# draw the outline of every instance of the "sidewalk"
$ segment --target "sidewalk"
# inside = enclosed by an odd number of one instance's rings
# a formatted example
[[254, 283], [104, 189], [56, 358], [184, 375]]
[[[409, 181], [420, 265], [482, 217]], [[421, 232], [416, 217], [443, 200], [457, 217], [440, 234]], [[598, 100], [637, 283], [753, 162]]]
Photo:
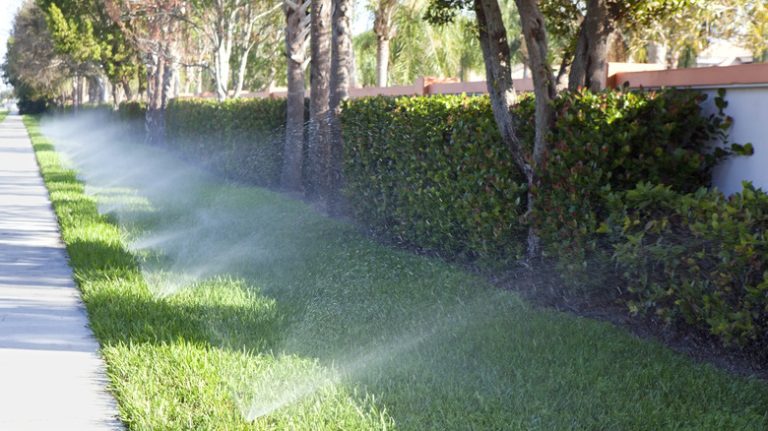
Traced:
[[107, 381], [102, 360], [98, 354], [98, 344], [87, 326], [88, 321], [68, 264], [65, 249], [60, 240], [57, 222], [35, 160], [30, 141], [20, 116], [10, 115], [0, 125], [0, 431], [29, 430], [107, 430], [122, 429], [114, 399], [106, 390]]

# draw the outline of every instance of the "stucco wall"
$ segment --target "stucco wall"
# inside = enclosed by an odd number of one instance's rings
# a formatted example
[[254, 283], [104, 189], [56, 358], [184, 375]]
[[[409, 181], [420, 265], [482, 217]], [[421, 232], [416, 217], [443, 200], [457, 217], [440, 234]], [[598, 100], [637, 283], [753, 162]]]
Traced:
[[[754, 155], [734, 157], [724, 162], [714, 171], [713, 180], [714, 185], [726, 194], [732, 194], [742, 189], [741, 181], [750, 181], [756, 186], [768, 192], [768, 85], [730, 87], [725, 86], [728, 105], [725, 112], [733, 118], [734, 122], [729, 134], [729, 140], [735, 143], [744, 144], [750, 142], [754, 147]], [[709, 95], [704, 105], [704, 109], [707, 114], [715, 112], [714, 99], [717, 91], [713, 89], [702, 90]]]

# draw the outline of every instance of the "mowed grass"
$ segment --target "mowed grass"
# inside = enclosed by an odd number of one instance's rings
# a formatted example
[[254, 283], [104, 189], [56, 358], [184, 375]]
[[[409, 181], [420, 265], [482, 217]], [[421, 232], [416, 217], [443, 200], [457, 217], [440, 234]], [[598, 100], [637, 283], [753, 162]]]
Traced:
[[[41, 135], [35, 119], [25, 119], [62, 228], [62, 235], [95, 332], [101, 344], [123, 421], [133, 430], [386, 430], [763, 430], [768, 428], [768, 385], [764, 382], [736, 377], [707, 365], [696, 364], [653, 341], [640, 340], [609, 324], [530, 307], [513, 293], [496, 290], [481, 279], [443, 262], [384, 247], [357, 233], [352, 226], [317, 215], [310, 207], [263, 189], [225, 184], [155, 149], [136, 144], [128, 148], [100, 143], [92, 147], [99, 163], [117, 178], [134, 168], [142, 172], [117, 184], [91, 184], [96, 197], [87, 194], [75, 172], [64, 168], [51, 143]], [[100, 216], [98, 203], [113, 212]]]

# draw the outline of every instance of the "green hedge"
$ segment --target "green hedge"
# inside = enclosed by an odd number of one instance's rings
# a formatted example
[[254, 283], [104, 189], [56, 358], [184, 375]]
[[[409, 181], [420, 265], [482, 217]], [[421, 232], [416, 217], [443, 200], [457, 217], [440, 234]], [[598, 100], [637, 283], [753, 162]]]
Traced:
[[[345, 144], [345, 172], [348, 197], [356, 218], [377, 232], [385, 233], [405, 243], [438, 251], [449, 256], [482, 256], [512, 258], [519, 256], [527, 227], [519, 220], [525, 209], [525, 183], [500, 139], [487, 97], [436, 96], [422, 97], [357, 99], [346, 103], [342, 115]], [[593, 262], [606, 263], [610, 258], [594, 259], [600, 237], [596, 231], [607, 214], [605, 195], [612, 190], [624, 190], [644, 181], [667, 184], [686, 192], [709, 184], [710, 171], [719, 156], [709, 155], [711, 141], [721, 136], [722, 117], [701, 117], [701, 93], [672, 91], [653, 93], [607, 92], [594, 94], [586, 92], [563, 94], [555, 101], [559, 118], [550, 138], [556, 143], [542, 170], [542, 190], [536, 191], [539, 201], [536, 218], [546, 251], [568, 275], [567, 281], [582, 285], [592, 281]], [[524, 145], [532, 146], [534, 99], [525, 98], [513, 109]]]
[[166, 114], [166, 140], [170, 147], [219, 174], [231, 179], [266, 186], [276, 186], [279, 180], [283, 146], [286, 105], [285, 100], [259, 99], [238, 99], [219, 102], [214, 100], [192, 99], [175, 99], [170, 102]]
[[406, 244], [436, 251], [448, 256], [483, 256], [507, 258], [518, 256], [522, 250], [521, 236], [526, 228], [518, 221], [524, 210], [525, 183], [515, 166], [508, 150], [501, 144], [488, 99], [484, 97], [436, 96], [391, 99], [382, 97], [353, 100], [345, 104], [341, 119], [345, 144], [345, 164], [346, 194], [355, 217], [374, 231]]
[[677, 193], [668, 186], [641, 184], [629, 191], [612, 195], [610, 205], [612, 209], [607, 228], [615, 247], [614, 260], [620, 269], [629, 297], [630, 308], [634, 313], [649, 312], [670, 324], [682, 322], [708, 331], [726, 344], [735, 343], [755, 351], [764, 360], [768, 360], [768, 203], [768, 195], [746, 183], [742, 192], [726, 198], [719, 192], [702, 189], [690, 194]]
[[607, 193], [626, 190], [642, 182], [667, 185], [679, 192], [690, 192], [710, 185], [712, 168], [728, 153], [722, 151], [712, 152], [712, 143], [723, 140], [730, 121], [723, 113], [707, 117], [703, 116], [700, 105], [707, 96], [698, 92], [672, 90], [660, 92], [591, 92], [563, 93], [557, 99], [557, 120], [551, 136], [554, 148], [548, 157], [541, 175], [542, 189], [536, 193], [538, 200], [535, 220], [541, 236], [545, 254], [554, 259], [558, 269], [567, 273], [563, 280], [571, 286], [594, 288], [610, 287], [611, 265], [601, 237], [595, 233], [607, 215]]

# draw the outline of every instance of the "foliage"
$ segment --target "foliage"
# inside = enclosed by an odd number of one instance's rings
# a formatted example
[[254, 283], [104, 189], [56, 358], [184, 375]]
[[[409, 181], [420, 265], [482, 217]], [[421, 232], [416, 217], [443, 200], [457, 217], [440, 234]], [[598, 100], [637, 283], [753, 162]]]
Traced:
[[138, 101], [126, 101], [119, 104], [118, 110], [119, 118], [124, 121], [143, 120], [146, 110], [146, 103]]
[[391, 99], [373, 98], [350, 101], [344, 107], [341, 118], [345, 143], [345, 163], [346, 191], [356, 219], [380, 234], [386, 234], [404, 243], [438, 251], [447, 256], [464, 255], [490, 255], [513, 257], [519, 255], [521, 226], [518, 220], [525, 189], [508, 151], [501, 142], [487, 97], [470, 98], [459, 96], [436, 96]]
[[57, 53], [42, 10], [33, 3], [27, 1], [22, 7], [14, 20], [12, 34], [8, 41], [7, 52], [2, 68], [4, 80], [13, 86], [15, 95], [18, 99], [18, 106], [22, 113], [38, 113], [44, 111], [59, 94], [72, 72], [70, 59]]
[[700, 189], [692, 193], [677, 193], [672, 187], [642, 183], [630, 191], [610, 195], [611, 216], [609, 223], [615, 245], [614, 257], [631, 298], [629, 304], [632, 312], [651, 312], [667, 323], [683, 323], [708, 331], [724, 343], [733, 343], [756, 350], [763, 361], [768, 359], [768, 205], [768, 194], [745, 182], [743, 191], [727, 198], [715, 190]]
[[[746, 6], [755, 0], [670, 0], [661, 3], [663, 13], [649, 16], [642, 15], [642, 26], [630, 22], [623, 28], [628, 37], [630, 50], [638, 61], [647, 60], [647, 48], [650, 43], [658, 44], [666, 50], [666, 58], [654, 60], [663, 60], [669, 68], [694, 66], [696, 55], [705, 49], [714, 38], [730, 39], [744, 27]], [[671, 6], [665, 9], [663, 4], [668, 2]]]
[[[598, 276], [611, 273], [605, 265], [608, 259], [601, 255], [600, 236], [594, 235], [606, 215], [606, 192], [630, 189], [640, 182], [669, 185], [676, 191], [689, 192], [710, 184], [710, 172], [717, 162], [728, 155], [726, 150], [711, 151], [714, 142], [723, 140], [732, 120], [721, 111], [709, 117], [702, 116], [700, 104], [707, 96], [698, 92], [672, 90], [659, 92], [592, 92], [562, 93], [557, 102], [557, 119], [551, 137], [554, 146], [541, 173], [541, 188], [535, 192], [539, 200], [536, 210], [537, 227], [542, 238], [545, 254], [556, 259], [560, 269], [567, 272], [566, 282], [572, 286], [604, 286], [605, 282]], [[717, 100], [720, 106], [726, 107], [721, 93]], [[533, 124], [522, 124], [523, 129], [532, 130]]]
[[[482, 57], [473, 19], [463, 14], [452, 22], [442, 25], [432, 25], [423, 19], [427, 6], [425, 1], [411, 1], [397, 6], [393, 19], [396, 30], [391, 42], [389, 77], [388, 82], [395, 85], [408, 85], [414, 82], [417, 78], [426, 76], [455, 77], [468, 80], [471, 72], [482, 73], [483, 69]], [[356, 35], [353, 41], [357, 68], [357, 80], [360, 85], [374, 85], [376, 81], [376, 35], [372, 30]]]
[[113, 85], [128, 83], [136, 77], [140, 70], [138, 55], [128, 41], [118, 25], [107, 15], [105, 7], [100, 0], [34, 0], [46, 13], [48, 26], [52, 34], [56, 49], [60, 54], [69, 56], [81, 66], [88, 63], [98, 64], [101, 68], [97, 71], [91, 69], [87, 72], [93, 74], [104, 73]]
[[[348, 101], [342, 114], [346, 150], [345, 154], [347, 189], [355, 217], [376, 232], [387, 233], [408, 244], [439, 251], [447, 255], [517, 257], [525, 224], [519, 220], [525, 206], [525, 184], [495, 128], [487, 97], [435, 96], [419, 98], [376, 98]], [[713, 139], [721, 139], [731, 120], [722, 113], [708, 118], [701, 116], [701, 93], [666, 91], [658, 93], [608, 92], [595, 94], [587, 91], [571, 94], [563, 93], [556, 101], [558, 119], [551, 138], [555, 145], [542, 170], [536, 215], [546, 254], [560, 262], [574, 286], [590, 280], [593, 268], [587, 265], [591, 254], [599, 249], [597, 231], [606, 214], [605, 193], [611, 190], [625, 190], [642, 181], [667, 184], [681, 191], [691, 191], [708, 184], [711, 167], [727, 153], [708, 153]], [[530, 151], [533, 139], [533, 99], [525, 97], [513, 110], [518, 122], [520, 137]]]
[[225, 177], [259, 185], [272, 186], [277, 185], [282, 161], [282, 150], [286, 112], [285, 100], [259, 99], [234, 99], [220, 103], [212, 100], [196, 99], [175, 99], [169, 103], [166, 118], [166, 129], [168, 145]]
[[768, 39], [768, 2], [757, 0], [740, 0], [743, 6], [738, 17], [739, 21], [747, 21], [746, 25], [737, 30], [737, 37], [744, 46], [752, 50], [754, 58], [756, 62], [764, 62], [768, 61], [768, 45], [766, 42]]

